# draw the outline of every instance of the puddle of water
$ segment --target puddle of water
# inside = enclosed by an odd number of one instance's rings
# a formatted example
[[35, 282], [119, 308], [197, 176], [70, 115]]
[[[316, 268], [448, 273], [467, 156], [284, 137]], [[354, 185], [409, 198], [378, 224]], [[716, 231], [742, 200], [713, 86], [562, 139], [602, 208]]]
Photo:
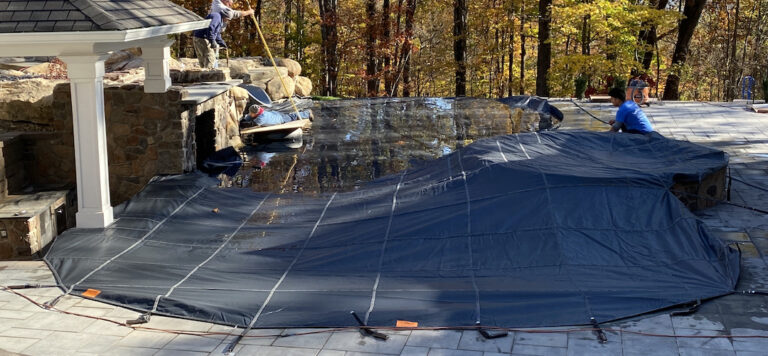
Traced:
[[539, 118], [537, 113], [514, 109], [493, 100], [469, 98], [377, 98], [318, 102], [313, 108], [315, 119], [311, 129], [305, 131], [301, 138], [290, 141], [271, 141], [255, 137], [256, 144], [242, 149], [247, 161], [233, 180], [235, 186], [250, 187], [256, 191], [320, 193], [356, 190], [366, 182], [404, 170], [417, 161], [433, 159], [446, 155], [478, 139], [500, 135], [536, 130]]

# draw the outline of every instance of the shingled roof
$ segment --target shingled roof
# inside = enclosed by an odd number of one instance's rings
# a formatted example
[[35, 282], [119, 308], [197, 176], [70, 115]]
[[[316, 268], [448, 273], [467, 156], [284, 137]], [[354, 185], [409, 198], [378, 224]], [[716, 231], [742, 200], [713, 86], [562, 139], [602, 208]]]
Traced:
[[192, 22], [203, 20], [198, 15], [167, 0], [11, 0], [0, 0], [0, 33], [88, 31], [114, 31], [135, 29]]

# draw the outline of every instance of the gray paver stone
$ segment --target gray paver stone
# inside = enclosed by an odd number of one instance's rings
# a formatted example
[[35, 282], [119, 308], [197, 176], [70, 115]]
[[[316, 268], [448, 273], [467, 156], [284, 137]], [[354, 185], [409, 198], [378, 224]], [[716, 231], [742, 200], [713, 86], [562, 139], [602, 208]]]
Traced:
[[318, 354], [317, 356], [345, 356], [345, 351], [333, 350], [321, 350]]
[[566, 333], [535, 333], [517, 332], [514, 337], [515, 344], [522, 344], [555, 347], [567, 347], [568, 341], [568, 337]]
[[689, 348], [684, 348], [679, 348], [679, 356], [736, 356], [735, 352], [730, 350], [705, 349]]
[[604, 355], [609, 356], [620, 355], [622, 351], [621, 336], [614, 332], [606, 331], [605, 333], [608, 340], [606, 343], [600, 343], [593, 332], [578, 332], [570, 333], [568, 337], [568, 343], [567, 354], [576, 356], [585, 355], [597, 356]]
[[492, 352], [500, 352], [507, 353], [511, 352], [512, 344], [515, 339], [515, 334], [511, 333], [505, 337], [493, 339], [486, 339], [478, 332], [474, 330], [467, 330], [462, 332], [461, 340], [460, 340], [458, 348], [464, 350], [468, 350]]
[[210, 354], [207, 352], [202, 352], [188, 351], [176, 350], [165, 349], [161, 350], [152, 356], [206, 356]]
[[463, 333], [455, 330], [414, 330], [408, 338], [406, 345], [411, 346], [419, 346], [444, 349], [456, 349], [458, 346]]
[[238, 356], [316, 356], [320, 350], [301, 348], [292, 348], [268, 346], [250, 345], [246, 345], [235, 354]]
[[742, 328], [735, 328], [731, 330], [730, 334], [734, 335], [749, 336], [763, 336], [760, 338], [733, 338], [733, 349], [737, 351], [759, 351], [768, 352], [768, 338], [761, 338], [764, 337], [768, 337], [768, 330], [758, 330]]
[[[273, 335], [280, 335], [283, 333], [283, 329], [254, 329], [249, 331], [245, 337], [239, 341], [239, 344], [244, 345], [260, 345], [267, 346], [272, 345], [277, 338], [277, 336], [270, 336]], [[233, 332], [230, 327], [230, 330], [226, 330], [232, 334], [238, 334], [242, 331]]]
[[167, 333], [143, 331], [136, 330], [126, 336], [118, 342], [118, 346], [131, 347], [135, 347], [154, 348], [158, 349], [162, 348], [172, 340], [173, 340], [176, 335]]
[[622, 333], [623, 350], [625, 355], [628, 353], [651, 355], [678, 355], [678, 347], [675, 338], [659, 337], [654, 337], [628, 333]]
[[203, 352], [212, 352], [223, 340], [225, 336], [202, 336], [179, 334], [163, 347], [163, 349], [170, 350], [196, 351]]
[[[733, 351], [733, 346], [727, 338], [692, 338], [678, 337], [676, 340], [680, 349], [686, 348], [703, 349], [711, 349]], [[684, 329], [675, 329], [676, 335], [689, 336], [694, 336], [705, 335], [710, 336], [723, 334], [723, 332], [714, 330]]]
[[4, 351], [13, 352], [20, 352], [31, 345], [39, 341], [38, 339], [25, 338], [9, 337], [0, 337], [0, 350]]
[[482, 352], [451, 349], [431, 348], [429, 351], [428, 356], [482, 356], [483, 354]]
[[129, 347], [115, 347], [109, 350], [109, 356], [151, 356], [158, 352], [158, 350], [153, 348]]
[[518, 344], [514, 344], [512, 349], [512, 353], [518, 355], [545, 356], [565, 356], [567, 352], [566, 348], [532, 345]]
[[402, 351], [400, 355], [401, 356], [427, 356], [430, 348], [424, 347], [405, 346]]
[[384, 341], [375, 339], [370, 337], [363, 337], [359, 332], [351, 331], [340, 331], [333, 333], [326, 343], [324, 349], [351, 351], [390, 354], [400, 354], [402, 351], [407, 339], [405, 335], [390, 335], [388, 340]]
[[[275, 340], [272, 345], [275, 346], [289, 347], [308, 348], [321, 349], [325, 344], [331, 335], [331, 332], [317, 332], [322, 330], [314, 329], [287, 329], [280, 335], [293, 335], [295, 336], [290, 336], [280, 337]], [[310, 333], [315, 331], [315, 333], [303, 335], [295, 335], [294, 334]]]

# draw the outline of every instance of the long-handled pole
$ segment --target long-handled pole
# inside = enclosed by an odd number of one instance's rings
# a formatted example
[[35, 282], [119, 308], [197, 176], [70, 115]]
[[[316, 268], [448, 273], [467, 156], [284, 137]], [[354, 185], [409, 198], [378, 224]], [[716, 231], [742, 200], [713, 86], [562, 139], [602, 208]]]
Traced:
[[[252, 13], [250, 16], [256, 28], [262, 43], [267, 52], [267, 53], [279, 80], [281, 83], [286, 96], [287, 96], [297, 116], [297, 119], [300, 119], [300, 115], [298, 110], [292, 98], [292, 94], [288, 92], [287, 87], [283, 78], [280, 74], [273, 57], [261, 30], [257, 20]], [[248, 9], [251, 10], [250, 1], [246, 0], [246, 4], [248, 5]]]

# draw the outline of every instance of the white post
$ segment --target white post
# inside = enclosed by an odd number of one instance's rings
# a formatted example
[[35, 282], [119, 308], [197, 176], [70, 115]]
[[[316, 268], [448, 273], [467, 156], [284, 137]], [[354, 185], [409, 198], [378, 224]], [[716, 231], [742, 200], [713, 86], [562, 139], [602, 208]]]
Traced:
[[78, 212], [76, 216], [77, 228], [104, 228], [113, 221], [113, 213], [110, 201], [109, 180], [107, 154], [106, 125], [104, 106], [103, 78], [104, 74], [104, 61], [108, 55], [91, 54], [78, 56], [63, 56], [59, 58], [67, 64], [68, 75], [70, 79], [76, 164]]
[[169, 74], [170, 47], [175, 41], [164, 36], [160, 36], [143, 42], [141, 46], [145, 67], [145, 74], [144, 89], [146, 93], [164, 93], [171, 85], [171, 79]]

